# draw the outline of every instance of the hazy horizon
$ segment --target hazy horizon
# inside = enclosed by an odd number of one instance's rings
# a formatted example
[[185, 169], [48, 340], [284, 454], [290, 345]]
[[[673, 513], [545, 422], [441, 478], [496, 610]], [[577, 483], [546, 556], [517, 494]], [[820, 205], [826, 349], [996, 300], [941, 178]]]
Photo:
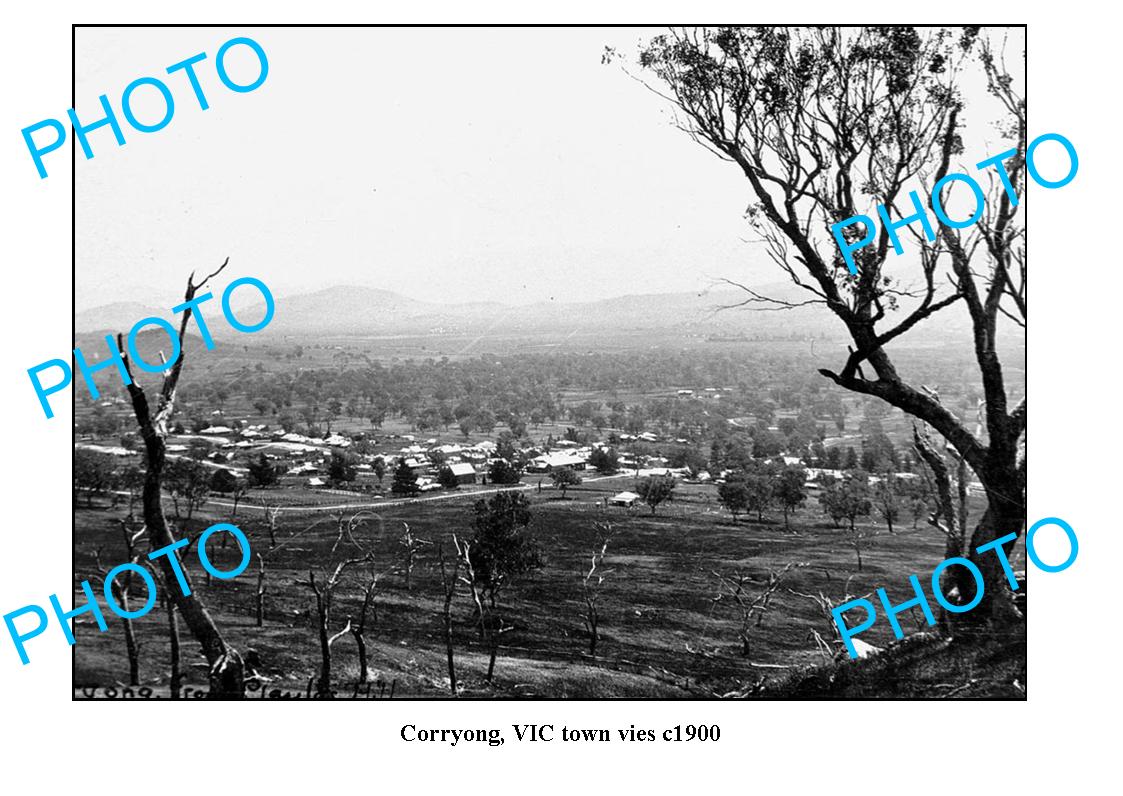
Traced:
[[[118, 148], [106, 128], [90, 133], [94, 159], [78, 158], [76, 170], [76, 303], [79, 311], [125, 300], [159, 307], [179, 291], [189, 270], [210, 270], [229, 254], [229, 276], [257, 275], [279, 296], [309, 293], [339, 285], [381, 288], [435, 304], [495, 301], [518, 306], [544, 301], [581, 302], [639, 294], [704, 293], [719, 276], [759, 286], [783, 279], [742, 217], [751, 192], [742, 175], [673, 127], [670, 105], [601, 58], [605, 45], [614, 46], [631, 67], [640, 42], [660, 32], [658, 28], [238, 28], [80, 28], [76, 30], [76, 100], [79, 119], [95, 120], [102, 92], [119, 105], [120, 92], [132, 79], [149, 74], [165, 78], [176, 100], [174, 118], [164, 130], [145, 136], [126, 127], [127, 145]], [[237, 35], [258, 41], [269, 56], [269, 78], [254, 92], [238, 95], [220, 86], [213, 67], [217, 47]], [[202, 51], [209, 57], [196, 69], [211, 108], [202, 112], [183, 78], [164, 74], [167, 66]], [[988, 148], [984, 87], [970, 87], [972, 113], [964, 136], [974, 154]], [[228, 63], [232, 73], [249, 65], [249, 80], [257, 63], [244, 47], [233, 49]], [[152, 95], [138, 91], [133, 104], [139, 118], [158, 118], [163, 106], [145, 107]], [[890, 270], [909, 266], [908, 255], [891, 259]]]
[[[274, 298], [279, 301], [292, 297], [302, 297], [337, 290], [358, 289], [386, 292], [414, 302], [445, 306], [488, 304], [513, 307], [526, 307], [538, 304], [553, 303], [565, 305], [605, 302], [621, 299], [655, 297], [681, 297], [690, 295], [700, 298], [710, 295], [719, 296], [725, 295], [733, 296], [738, 293], [737, 289], [721, 283], [699, 290], [637, 291], [589, 298], [574, 298], [513, 300], [505, 296], [480, 299], [464, 299], [433, 297], [412, 294], [402, 289], [364, 284], [339, 282], [319, 287], [282, 292], [274, 292]], [[178, 284], [162, 292], [163, 299], [147, 300], [140, 298], [135, 299], [120, 297], [110, 301], [93, 304], [83, 300], [81, 295], [76, 296], [76, 312], [80, 313], [116, 304], [139, 304], [158, 309], [167, 303], [169, 311], [172, 304], [181, 301], [183, 284]], [[261, 303], [256, 293], [247, 290], [245, 296], [236, 295], [232, 301], [233, 307]], [[219, 290], [234, 277], [227, 279], [225, 275], [215, 280]], [[788, 284], [776, 281], [773, 286], [786, 289]]]

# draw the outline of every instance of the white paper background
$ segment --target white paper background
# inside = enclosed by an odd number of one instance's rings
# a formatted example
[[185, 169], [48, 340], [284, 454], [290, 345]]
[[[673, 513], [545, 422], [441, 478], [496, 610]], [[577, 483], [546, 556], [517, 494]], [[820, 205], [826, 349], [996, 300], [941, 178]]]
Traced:
[[[1116, 24], [1094, 14], [1008, 2], [986, 4], [989, 22], [1029, 22], [1030, 137], [1057, 130], [1074, 142], [1082, 159], [1077, 180], [1059, 191], [1030, 188], [1035, 318], [1029, 349], [1035, 405], [1034, 461], [1029, 502], [1030, 521], [1053, 514], [1066, 518], [1080, 535], [1080, 559], [1063, 574], [1034, 573], [1030, 634], [1030, 700], [1026, 703], [411, 703], [131, 705], [71, 702], [70, 653], [54, 624], [33, 648], [32, 664], [21, 667], [6, 637], [0, 645], [0, 752], [4, 792], [113, 792], [125, 787], [172, 793], [354, 790], [405, 792], [515, 790], [554, 793], [619, 789], [661, 793], [717, 787], [739, 792], [982, 792], [984, 787], [1103, 793], [1117, 778], [1107, 756], [1117, 750], [1119, 634], [1115, 564], [1119, 560], [1118, 489], [1109, 459], [1118, 448], [1116, 351], [1119, 283], [1114, 220], [1119, 174], [1113, 92], [1119, 47]], [[7, 431], [0, 471], [8, 508], [0, 538], [0, 613], [68, 591], [70, 582], [70, 410], [60, 402], [55, 420], [43, 420], [25, 372], [30, 365], [64, 355], [71, 345], [70, 155], [50, 159], [51, 178], [38, 180], [18, 131], [38, 119], [61, 116], [70, 105], [70, 47], [72, 22], [397, 22], [788, 23], [838, 21], [856, 8], [812, 1], [780, 8], [740, 3], [570, 3], [554, 11], [521, 3], [429, 3], [410, 10], [387, 10], [367, 4], [210, 3], [177, 4], [56, 2], [39, 7], [9, 4], [2, 13], [4, 103], [0, 107], [4, 287], [0, 376]], [[569, 723], [587, 727], [667, 727], [679, 723], [720, 723], [720, 744], [473, 745], [405, 744], [398, 739], [400, 725], [507, 728], [514, 723]], [[964, 22], [984, 8], [977, 3], [947, 2], [938, 6], [863, 3], [858, 23]], [[1045, 560], [1063, 559], [1063, 546], [1051, 550], [1042, 538]]]

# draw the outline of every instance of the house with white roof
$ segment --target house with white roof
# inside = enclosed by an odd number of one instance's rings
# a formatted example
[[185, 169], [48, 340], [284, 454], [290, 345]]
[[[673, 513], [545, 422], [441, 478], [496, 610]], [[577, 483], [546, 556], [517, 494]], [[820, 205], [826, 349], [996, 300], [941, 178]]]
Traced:
[[475, 484], [477, 474], [474, 467], [469, 463], [455, 463], [448, 465], [452, 473], [456, 477], [458, 484]]
[[640, 500], [640, 496], [634, 492], [624, 491], [613, 496], [609, 501], [609, 505], [630, 508], [634, 506], [636, 502]]

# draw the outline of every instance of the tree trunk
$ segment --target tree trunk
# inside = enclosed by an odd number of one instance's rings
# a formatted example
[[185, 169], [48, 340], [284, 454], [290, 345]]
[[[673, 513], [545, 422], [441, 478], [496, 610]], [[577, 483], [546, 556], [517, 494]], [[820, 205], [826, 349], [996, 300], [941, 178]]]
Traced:
[[320, 674], [317, 684], [317, 691], [321, 697], [326, 698], [330, 695], [331, 687], [331, 674], [332, 663], [330, 642], [328, 630], [328, 615], [325, 598], [317, 593], [317, 606], [319, 622], [318, 631], [321, 648], [321, 665]]
[[493, 678], [493, 674], [497, 657], [498, 641], [498, 634], [493, 630], [490, 641], [490, 650], [489, 663], [486, 678], [486, 682], [491, 683]]
[[259, 554], [257, 555], [259, 567], [256, 594], [256, 627], [263, 627], [264, 613], [264, 601], [266, 589], [264, 584], [265, 576], [264, 562], [262, 556]]
[[442, 546], [438, 543], [438, 556], [444, 596], [443, 612], [447, 662], [451, 692], [454, 697], [458, 697], [454, 657], [454, 650], [453, 627], [451, 607], [456, 587], [460, 563], [459, 547], [457, 546], [458, 556], [450, 576], [446, 575], [445, 560]]
[[368, 662], [367, 649], [363, 632], [356, 629], [352, 634], [355, 639], [358, 651], [360, 669], [358, 678], [358, 682], [366, 682], [368, 678]]
[[[132, 620], [127, 618], [122, 618], [124, 629], [124, 636], [129, 666], [129, 683], [133, 686], [139, 686], [139, 649]], [[119, 603], [124, 612], [130, 611], [127, 591], [119, 594]]]
[[447, 664], [449, 676], [451, 693], [455, 696], [458, 696], [454, 657], [453, 625], [451, 611], [451, 606], [452, 590], [447, 590], [443, 613], [444, 617]]
[[165, 600], [168, 615], [170, 648], [170, 678], [169, 682], [170, 692], [170, 699], [180, 700], [181, 688], [180, 651], [178, 621], [175, 604], [168, 595]]
[[[159, 557], [158, 562], [168, 593], [183, 616], [193, 637], [200, 643], [209, 665], [209, 697], [220, 699], [244, 699], [244, 666], [240, 653], [226, 643], [209, 613], [194, 591], [185, 597], [179, 586], [169, 555]], [[169, 546], [175, 541], [169, 529], [162, 509], [160, 491], [160, 476], [164, 461], [164, 440], [158, 437], [149, 444], [149, 468], [143, 495], [143, 504], [145, 523], [151, 547], [155, 550]], [[181, 565], [182, 577], [190, 585], [189, 573]]]
[[497, 656], [499, 629], [499, 620], [496, 614], [495, 596], [493, 592], [489, 599], [489, 606], [487, 619], [487, 623], [489, 627], [488, 639], [489, 651], [489, 664], [485, 680], [489, 683], [492, 683], [493, 674]]
[[[150, 410], [148, 398], [141, 386], [134, 380], [127, 387], [146, 451], [147, 468], [142, 495], [143, 514], [149, 542], [153, 551], [171, 546], [175, 541], [167, 523], [162, 504], [162, 472], [165, 466], [167, 425], [174, 407], [175, 393], [184, 360], [184, 339], [191, 312], [189, 308], [183, 315], [179, 332], [180, 354], [170, 371], [166, 373], [158, 399], [155, 416]], [[226, 643], [213, 620], [196, 593], [190, 590], [190, 578], [186, 570], [181, 571], [189, 593], [185, 596], [175, 569], [168, 555], [158, 557], [158, 564], [169, 595], [182, 614], [192, 635], [201, 645], [209, 666], [209, 697], [217, 699], [241, 699], [245, 697], [244, 664], [238, 651]], [[199, 288], [225, 268], [225, 264], [197, 285], [190, 276], [184, 300], [191, 301]], [[131, 377], [121, 334], [117, 338], [117, 345]]]
[[[951, 624], [954, 631], [972, 634], [987, 626], [992, 630], [997, 627], [1012, 633], [1021, 616], [1014, 603], [1013, 594], [997, 551], [991, 550], [980, 554], [975, 551], [978, 547], [1010, 533], [1020, 537], [1026, 521], [1026, 511], [1024, 501], [1024, 484], [1015, 471], [1004, 478], [991, 474], [983, 479], [987, 487], [988, 506], [972, 533], [970, 549], [963, 554], [981, 570], [984, 586], [984, 595], [980, 603], [969, 612], [955, 615]], [[964, 567], [953, 567], [958, 571], [956, 576], [962, 600], [968, 603], [974, 596], [974, 580]], [[1018, 538], [1002, 546], [1008, 559]], [[1025, 632], [1019, 627], [1016, 632]]]

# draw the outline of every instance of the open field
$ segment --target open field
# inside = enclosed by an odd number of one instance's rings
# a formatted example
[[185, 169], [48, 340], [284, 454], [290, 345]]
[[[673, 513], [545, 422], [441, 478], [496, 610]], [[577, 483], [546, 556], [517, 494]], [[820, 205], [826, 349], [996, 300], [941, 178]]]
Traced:
[[[849, 592], [859, 596], [884, 585], [899, 602], [907, 598], [907, 575], [918, 572], [922, 579], [943, 556], [944, 540], [930, 528], [903, 528], [893, 536], [882, 529], [863, 552], [864, 570], [857, 574], [854, 551], [812, 504], [797, 515], [789, 532], [778, 518], [734, 523], [718, 505], [714, 488], [687, 484], [654, 516], [646, 509], [602, 509], [600, 499], [630, 484], [627, 475], [572, 488], [566, 501], [550, 490], [527, 489], [534, 514], [531, 529], [543, 552], [544, 565], [500, 598], [500, 616], [513, 628], [502, 635], [494, 684], [483, 683], [488, 655], [477, 639], [468, 591], [462, 586], [454, 603], [456, 658], [464, 695], [518, 697], [691, 697], [721, 695], [820, 661], [811, 631], [829, 636], [829, 627], [816, 605], [781, 588], [761, 626], [753, 629], [751, 655], [741, 656], [738, 612], [725, 601], [713, 603], [718, 590], [714, 572], [744, 572], [759, 577], [792, 561], [807, 565], [791, 572], [786, 585], [795, 591], [840, 597], [850, 576]], [[231, 581], [206, 584], [194, 553], [185, 559], [194, 584], [229, 639], [243, 653], [252, 648], [259, 654], [270, 691], [304, 695], [319, 666], [314, 603], [307, 581], [310, 567], [319, 573], [355, 552], [346, 541], [333, 553], [338, 533], [330, 514], [290, 513], [279, 518], [277, 548], [270, 551], [259, 509], [240, 509], [237, 521], [266, 561], [266, 608], [264, 628], [255, 627], [256, 566]], [[408, 522], [417, 536], [436, 542], [469, 530], [471, 496], [382, 507], [360, 529], [356, 537], [375, 551], [375, 568], [384, 574], [376, 591], [374, 620], [366, 634], [373, 680], [393, 689], [395, 697], [448, 697], [439, 575], [433, 546], [424, 550], [408, 592], [400, 571], [402, 522]], [[128, 680], [121, 620], [110, 616], [107, 634], [83, 617], [76, 630], [75, 689], [116, 686]], [[100, 506], [76, 511], [76, 570], [94, 584], [93, 550], [100, 548], [103, 562], [124, 560], [117, 511]], [[596, 659], [589, 656], [581, 616], [581, 574], [600, 540], [596, 522], [610, 521], [612, 529], [605, 566], [610, 571], [601, 594], [602, 636]], [[169, 657], [165, 612], [159, 607], [135, 624], [141, 646], [141, 683], [166, 696]], [[357, 567], [346, 576], [336, 593], [333, 634], [358, 612], [363, 587]], [[357, 674], [356, 643], [347, 635], [334, 645], [334, 681], [342, 693], [350, 690]], [[205, 660], [183, 628], [185, 687], [206, 688]], [[192, 533], [229, 516], [223, 507], [208, 504], [189, 526]], [[883, 621], [860, 638], [880, 646], [893, 640], [887, 625]], [[236, 545], [212, 555], [221, 569], [237, 564]]]

